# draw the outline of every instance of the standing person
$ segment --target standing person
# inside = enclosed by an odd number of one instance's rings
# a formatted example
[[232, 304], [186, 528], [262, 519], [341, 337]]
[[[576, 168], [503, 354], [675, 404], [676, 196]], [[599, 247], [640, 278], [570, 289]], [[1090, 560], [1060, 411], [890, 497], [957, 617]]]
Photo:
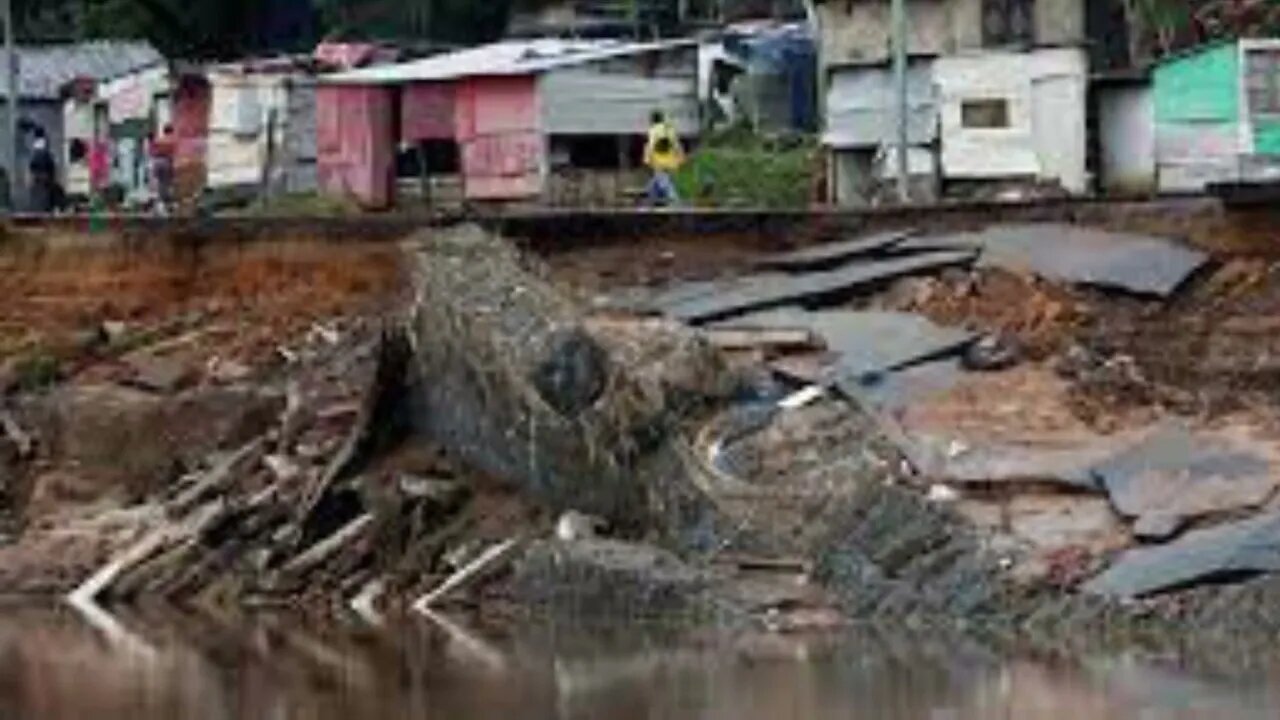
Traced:
[[173, 201], [173, 192], [176, 149], [176, 140], [174, 136], [172, 125], [166, 124], [162, 129], [160, 136], [151, 140], [150, 147], [152, 177], [154, 185], [154, 190], [162, 212], [167, 213]]
[[56, 163], [43, 128], [37, 126], [33, 131], [33, 139], [28, 167], [30, 176], [29, 197], [32, 210], [39, 213], [50, 213], [57, 207], [59, 200], [59, 192]]
[[644, 162], [653, 173], [646, 192], [648, 200], [655, 205], [661, 206], [678, 204], [680, 200], [672, 176], [684, 164], [685, 154], [679, 138], [674, 128], [667, 120], [663, 112], [657, 110], [651, 114], [651, 122], [644, 154]]

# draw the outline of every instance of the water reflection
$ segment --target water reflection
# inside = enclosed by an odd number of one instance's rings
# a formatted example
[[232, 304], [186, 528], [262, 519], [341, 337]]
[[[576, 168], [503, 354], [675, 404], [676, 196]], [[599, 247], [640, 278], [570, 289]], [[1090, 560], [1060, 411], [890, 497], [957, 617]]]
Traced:
[[882, 720], [1098, 719], [1269, 718], [1280, 716], [1280, 697], [1261, 676], [1247, 680], [1198, 677], [1175, 666], [1114, 657], [1058, 663], [1003, 656], [972, 640], [859, 631], [839, 637], [721, 636], [635, 628], [576, 628], [556, 626], [477, 630], [466, 619], [448, 616], [371, 629], [368, 625], [322, 626], [267, 615], [250, 619], [158, 611], [116, 618], [136, 638], [144, 638], [151, 652], [138, 652], [70, 613], [46, 609], [6, 608], [0, 621], [0, 718], [19, 720], [153, 720], [168, 719], [365, 720], [395, 718], [645, 719], [864, 718]]

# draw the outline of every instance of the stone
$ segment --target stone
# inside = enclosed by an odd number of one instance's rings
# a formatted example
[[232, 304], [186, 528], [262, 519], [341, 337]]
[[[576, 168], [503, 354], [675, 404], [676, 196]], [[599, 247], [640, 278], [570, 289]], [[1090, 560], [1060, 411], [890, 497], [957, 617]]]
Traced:
[[190, 365], [180, 359], [144, 354], [133, 354], [124, 359], [132, 371], [128, 381], [129, 386], [165, 395], [172, 394], [189, 386], [196, 377]]

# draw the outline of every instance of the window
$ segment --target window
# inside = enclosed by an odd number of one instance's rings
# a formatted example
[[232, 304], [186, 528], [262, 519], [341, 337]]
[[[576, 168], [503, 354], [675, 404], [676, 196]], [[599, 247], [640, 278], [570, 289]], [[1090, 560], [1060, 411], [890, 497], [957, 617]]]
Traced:
[[1008, 99], [978, 99], [962, 101], [961, 114], [962, 127], [969, 129], [1001, 129], [1011, 127]]
[[1252, 50], [1247, 54], [1246, 77], [1246, 86], [1251, 114], [1280, 114], [1280, 50]]
[[982, 0], [983, 47], [1023, 46], [1032, 44], [1034, 40], [1034, 0]]

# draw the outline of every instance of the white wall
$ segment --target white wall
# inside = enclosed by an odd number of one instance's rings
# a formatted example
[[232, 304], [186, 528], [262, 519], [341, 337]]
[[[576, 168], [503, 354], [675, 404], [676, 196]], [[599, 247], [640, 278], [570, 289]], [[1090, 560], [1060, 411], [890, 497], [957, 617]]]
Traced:
[[[1023, 53], [995, 51], [943, 57], [934, 62], [934, 76], [939, 92], [943, 176], [947, 178], [989, 180], [1025, 177], [1056, 181], [1071, 193], [1083, 193], [1089, 188], [1086, 167], [1086, 124], [1087, 56], [1082, 49], [1047, 49]], [[1000, 128], [966, 128], [961, 120], [963, 103], [977, 100], [1004, 100], [1008, 107], [1008, 125]]]
[[[870, 148], [897, 143], [896, 97], [894, 91], [892, 70], [886, 65], [834, 67], [828, 86], [826, 108], [827, 118], [824, 144], [836, 148]], [[909, 142], [913, 144], [931, 144], [937, 139], [938, 105], [934, 85], [931, 60], [912, 59], [908, 70]]]
[[210, 76], [212, 92], [207, 158], [207, 183], [210, 188], [260, 185], [267, 157], [269, 140], [266, 132], [274, 112], [274, 132], [275, 166], [272, 181], [275, 188], [288, 192], [307, 192], [316, 189], [315, 114], [315, 82], [309, 77], [266, 74], [215, 73]]
[[1106, 191], [1116, 193], [1149, 193], [1155, 190], [1156, 180], [1153, 93], [1149, 82], [1102, 87], [1097, 91], [1101, 169], [1101, 185]]

